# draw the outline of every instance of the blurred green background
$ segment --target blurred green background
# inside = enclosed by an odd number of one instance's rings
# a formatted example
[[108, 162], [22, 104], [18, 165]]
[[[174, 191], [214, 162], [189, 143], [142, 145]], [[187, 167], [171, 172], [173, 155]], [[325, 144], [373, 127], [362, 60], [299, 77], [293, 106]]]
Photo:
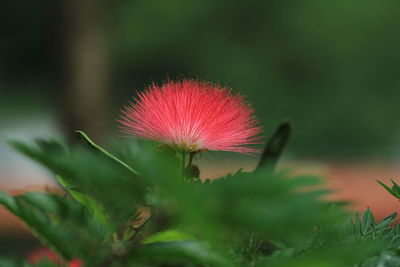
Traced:
[[98, 139], [117, 133], [115, 120], [119, 110], [135, 92], [153, 81], [160, 82], [167, 78], [198, 78], [221, 83], [242, 92], [254, 106], [268, 137], [281, 120], [292, 119], [295, 130], [289, 149], [296, 157], [358, 158], [365, 157], [396, 159], [400, 154], [399, 92], [400, 82], [400, 2], [396, 0], [304, 0], [300, 1], [210, 0], [194, 1], [184, 0], [121, 0], [117, 1], [83, 0], [15, 0], [0, 2], [0, 125], [5, 131], [10, 124], [27, 125], [24, 131], [30, 134], [29, 125], [39, 117], [54, 121], [54, 128], [66, 136], [75, 129], [82, 129]]

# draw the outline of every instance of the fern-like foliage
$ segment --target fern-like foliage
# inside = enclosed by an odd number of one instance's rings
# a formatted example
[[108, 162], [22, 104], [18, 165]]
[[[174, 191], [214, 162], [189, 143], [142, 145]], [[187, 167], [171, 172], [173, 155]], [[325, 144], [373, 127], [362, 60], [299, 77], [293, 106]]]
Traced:
[[[62, 194], [31, 192], [15, 196], [0, 192], [0, 203], [23, 221], [42, 242], [66, 262], [77, 258], [87, 266], [294, 266], [398, 266], [400, 260], [398, 256], [400, 245], [399, 227], [394, 225], [395, 213], [378, 223], [369, 209], [360, 215], [351, 216], [343, 208], [344, 203], [332, 203], [325, 200], [330, 191], [323, 189], [320, 179], [310, 176], [293, 176], [286, 172], [272, 172], [287, 140], [290, 127], [286, 126], [276, 133], [256, 171], [252, 172], [239, 171], [218, 179], [202, 182], [195, 177], [183, 183], [179, 159], [170, 151], [157, 149], [153, 144], [143, 143], [130, 146], [123, 146], [110, 152], [96, 144], [82, 132], [77, 133], [81, 145], [77, 147], [66, 146], [55, 141], [41, 140], [32, 145], [19, 142], [10, 143], [14, 148], [50, 170], [66, 193]], [[0, 266], [33, 266], [20, 260], [2, 259]], [[36, 266], [56, 266], [53, 262], [43, 262]]]

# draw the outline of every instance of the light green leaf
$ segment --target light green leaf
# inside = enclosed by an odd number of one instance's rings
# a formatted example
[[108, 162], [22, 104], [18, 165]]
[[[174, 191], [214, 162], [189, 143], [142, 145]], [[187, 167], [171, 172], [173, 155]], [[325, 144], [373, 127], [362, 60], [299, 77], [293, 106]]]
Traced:
[[92, 216], [100, 223], [112, 232], [114, 230], [114, 226], [109, 218], [105, 212], [104, 209], [100, 203], [99, 203], [93, 198], [89, 195], [82, 193], [75, 189], [70, 189], [72, 188], [70, 187], [75, 188], [75, 186], [69, 186], [67, 181], [60, 176], [61, 175], [56, 175], [57, 180], [63, 185], [63, 187], [67, 189], [73, 198], [78, 202], [85, 206], [89, 211]]
[[75, 131], [78, 141], [82, 144], [94, 150], [99, 152], [109, 158], [116, 162], [130, 171], [136, 175], [138, 175], [138, 173], [125, 163], [110, 153], [100, 146], [95, 143], [82, 131], [78, 130], [79, 131]]
[[362, 231], [364, 234], [368, 232], [373, 225], [375, 224], [372, 212], [371, 211], [368, 207], [367, 210], [363, 212], [362, 216], [362, 220], [361, 227]]
[[147, 244], [159, 242], [173, 242], [180, 241], [195, 240], [195, 238], [191, 235], [187, 233], [180, 230], [174, 229], [175, 230], [170, 230], [158, 233], [155, 234], [144, 239], [141, 243], [143, 244]]

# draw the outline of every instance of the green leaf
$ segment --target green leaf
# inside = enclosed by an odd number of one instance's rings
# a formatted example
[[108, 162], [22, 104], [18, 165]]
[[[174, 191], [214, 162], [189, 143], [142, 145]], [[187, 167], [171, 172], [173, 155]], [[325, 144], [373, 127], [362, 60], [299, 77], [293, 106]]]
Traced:
[[[35, 266], [31, 264], [24, 261], [20, 259], [5, 258], [1, 257], [3, 258], [0, 258], [0, 266], [3, 267], [32, 267]], [[49, 267], [55, 267], [55, 265], [50, 265], [50, 264], [46, 266]], [[42, 267], [41, 265], [38, 266]], [[44, 264], [43, 267], [45, 267]], [[39, 265], [34, 265], [37, 266]]]
[[125, 163], [110, 153], [100, 146], [95, 143], [82, 131], [75, 131], [75, 133], [79, 142], [85, 146], [99, 152], [100, 153], [124, 167], [136, 175], [138, 175], [138, 173]]
[[[35, 210], [31, 206], [18, 196], [14, 197], [8, 196], [8, 198], [4, 197], [5, 192], [1, 192], [3, 193], [2, 201], [6, 199], [6, 202], [1, 202], [0, 204], [4, 205], [8, 210], [18, 217], [30, 227], [34, 235], [36, 235], [45, 245], [49, 247], [54, 251], [66, 258], [70, 258], [71, 254], [66, 250], [62, 244], [63, 240], [60, 232], [53, 230], [54, 228], [49, 225], [49, 221], [43, 213]], [[8, 205], [9, 201], [9, 198], [13, 198], [15, 205], [11, 210]]]
[[389, 248], [399, 248], [400, 246], [400, 235], [396, 235], [398, 236], [394, 236], [390, 241], [388, 245]]
[[362, 232], [361, 226], [361, 222], [360, 217], [358, 212], [356, 212], [355, 217], [355, 228], [357, 235], [360, 235]]
[[79, 192], [79, 189], [75, 186], [69, 186], [67, 181], [60, 176], [61, 175], [56, 175], [57, 180], [61, 183], [76, 201], [88, 208], [89, 211], [95, 219], [112, 232], [115, 228], [107, 214], [106, 214], [102, 205], [92, 197], [90, 195], [83, 193]]
[[286, 248], [288, 249], [284, 249], [273, 252], [270, 256], [265, 258], [262, 262], [262, 266], [268, 266], [272, 265], [273, 266], [283, 261], [287, 260], [291, 258], [295, 255], [296, 251], [295, 248]]
[[152, 267], [156, 261], [162, 266], [167, 262], [171, 266], [182, 266], [182, 264], [186, 262], [183, 266], [191, 266], [195, 263], [201, 266], [224, 266], [228, 267], [233, 265], [230, 261], [222, 256], [214, 249], [213, 249], [206, 243], [195, 241], [181, 241], [179, 242], [166, 242], [149, 244], [138, 249], [132, 256], [130, 264], [125, 266], [146, 266], [148, 265], [143, 263], [151, 263]]
[[276, 165], [278, 160], [284, 149], [289, 139], [291, 131], [291, 124], [288, 122], [283, 122], [269, 139], [264, 150], [260, 160], [257, 167], [257, 170], [262, 169], [267, 169], [272, 172], [274, 171]]
[[397, 194], [390, 188], [385, 184], [382, 182], [378, 180], [375, 181], [378, 183], [383, 187], [392, 195], [395, 197], [400, 199], [400, 195]]
[[80, 148], [68, 149], [60, 149], [61, 145], [53, 141], [49, 141], [41, 140], [37, 141], [38, 148], [16, 141], [9, 142], [13, 147], [27, 156], [43, 165], [53, 172], [61, 185], [65, 187], [77, 201], [86, 206], [92, 214], [104, 224], [102, 225], [111, 227], [110, 220], [115, 227], [119, 224], [127, 223], [131, 217], [134, 211], [134, 207], [137, 202], [144, 203], [147, 192], [145, 188], [150, 185], [149, 180], [144, 179], [124, 163], [120, 161], [94, 143], [82, 133], [79, 133], [87, 147], [90, 143], [90, 151]]
[[84, 257], [94, 256], [91, 250], [95, 248], [99, 251], [106, 236], [107, 232], [95, 221], [88, 215], [86, 208], [72, 200], [53, 194], [46, 194], [38, 192], [28, 192], [22, 195], [12, 197], [3, 192], [0, 192], [0, 203], [4, 206], [11, 212], [18, 217], [31, 229], [33, 234], [47, 247], [58, 254], [63, 258], [70, 259], [77, 256]]
[[181, 241], [194, 240], [195, 238], [191, 235], [187, 233], [180, 230], [175, 229], [173, 230], [169, 230], [162, 232], [157, 233], [144, 239], [141, 243], [143, 244], [147, 244], [159, 242], [172, 242]]
[[14, 213], [18, 209], [18, 205], [13, 197], [2, 191], [0, 191], [0, 204], [1, 204], [5, 207], [10, 211]]
[[[71, 172], [70, 168], [61, 163], [67, 153], [67, 151], [59, 149], [55, 149], [54, 141], [42, 140], [35, 140], [39, 148], [32, 146], [26, 144], [18, 141], [9, 141], [8, 144], [21, 153], [35, 161], [43, 165], [56, 174], [70, 174]], [[59, 152], [64, 151], [63, 154]], [[61, 146], [59, 143], [57, 146]]]
[[383, 230], [393, 222], [397, 215], [396, 211], [395, 213], [393, 213], [385, 218], [378, 224], [377, 223], [377, 228], [382, 231]]
[[400, 197], [400, 187], [396, 182], [391, 179], [389, 180], [392, 182], [393, 186], [392, 185], [392, 190], [396, 195]]
[[36, 143], [41, 150], [46, 152], [52, 155], [61, 155], [66, 152], [66, 151], [63, 146], [59, 143], [53, 140], [47, 140], [39, 139], [35, 141], [37, 142]]
[[371, 228], [374, 224], [375, 224], [373, 215], [370, 209], [368, 207], [367, 210], [363, 212], [362, 216], [361, 229], [364, 234], [366, 234]]

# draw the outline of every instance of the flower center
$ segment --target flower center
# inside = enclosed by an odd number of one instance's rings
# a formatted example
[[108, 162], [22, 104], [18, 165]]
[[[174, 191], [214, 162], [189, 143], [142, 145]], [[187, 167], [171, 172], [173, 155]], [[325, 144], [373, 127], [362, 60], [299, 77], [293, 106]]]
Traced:
[[170, 146], [175, 150], [179, 152], [189, 153], [193, 152], [197, 152], [197, 151], [201, 150], [201, 149], [197, 143], [195, 143], [189, 144], [185, 142], [180, 142], [182, 143], [172, 143]]

